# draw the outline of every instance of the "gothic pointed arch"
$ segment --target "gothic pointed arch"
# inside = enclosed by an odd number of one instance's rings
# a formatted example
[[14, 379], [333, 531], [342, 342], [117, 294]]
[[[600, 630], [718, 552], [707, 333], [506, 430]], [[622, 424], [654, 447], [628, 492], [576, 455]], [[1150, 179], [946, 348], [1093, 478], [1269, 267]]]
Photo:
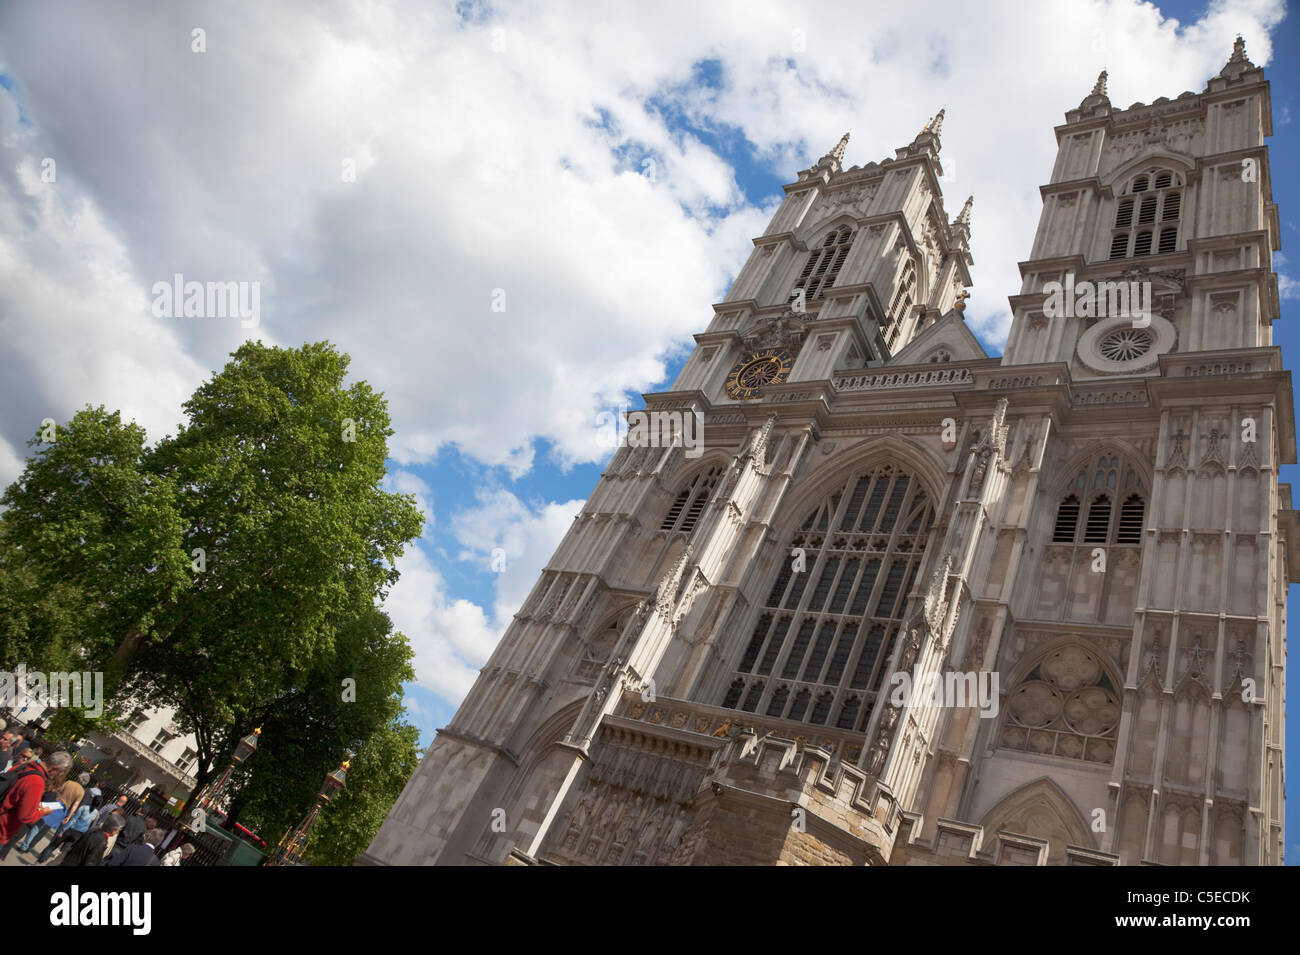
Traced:
[[856, 237], [857, 218], [846, 210], [825, 215], [813, 222], [805, 222], [798, 227], [795, 238], [810, 250], [814, 250], [823, 243], [828, 233], [833, 233], [845, 228], [849, 229]]
[[800, 230], [800, 237], [808, 250], [791, 288], [791, 298], [802, 290], [805, 304], [824, 298], [839, 281], [840, 273], [850, 253], [858, 235], [856, 220], [851, 215], [841, 214], [829, 218], [813, 227]]
[[984, 828], [986, 844], [999, 830], [1046, 839], [1049, 843], [1048, 864], [1064, 863], [1066, 847], [1071, 845], [1096, 849], [1091, 829], [1082, 813], [1061, 787], [1049, 777], [1041, 777], [1024, 785], [1005, 796], [985, 814], [980, 824]]
[[1134, 449], [1123, 447], [1121, 442], [1095, 442], [1074, 456], [1055, 476], [1054, 512], [1051, 518], [1049, 542], [1054, 545], [1115, 545], [1140, 546], [1150, 498], [1151, 476], [1141, 455]]
[[729, 461], [725, 456], [714, 454], [676, 475], [672, 484], [668, 505], [657, 518], [656, 526], [659, 532], [669, 535], [690, 535], [702, 517], [709, 500], [726, 473]]
[[1142, 152], [1125, 162], [1118, 165], [1100, 177], [1101, 186], [1110, 187], [1117, 196], [1138, 177], [1145, 172], [1155, 173], [1160, 170], [1168, 170], [1181, 176], [1185, 185], [1189, 176], [1195, 176], [1195, 163], [1186, 156], [1169, 150], [1154, 150]]
[[[556, 743], [563, 740], [582, 711], [585, 699], [585, 693], [557, 708], [537, 726], [520, 748], [518, 764], [521, 771], [515, 775], [500, 800], [507, 821], [521, 819], [524, 807], [529, 802], [530, 790], [537, 784], [533, 771]], [[487, 825], [473, 850], [479, 858], [502, 859], [519, 837], [519, 831], [499, 831]]]
[[583, 642], [574, 662], [572, 673], [574, 679], [584, 683], [593, 683], [600, 672], [609, 661], [636, 607], [636, 601], [625, 601], [621, 606], [607, 614], [595, 627], [583, 636]]
[[[1104, 455], [1113, 455], [1118, 457], [1132, 469], [1142, 488], [1150, 489], [1152, 480], [1152, 472], [1145, 456], [1135, 446], [1119, 438], [1092, 441], [1069, 457], [1051, 477], [1049, 486], [1053, 487], [1058, 495], [1065, 494], [1077, 480], [1078, 472], [1093, 464]], [[1129, 485], [1125, 473], [1120, 489]]]
[[1122, 678], [1106, 654], [1082, 636], [1068, 635], [1054, 641], [1020, 663], [1011, 673], [997, 741], [1000, 748], [1097, 764], [1109, 764], [1114, 758], [1121, 707]]
[[734, 648], [726, 677], [730, 682], [718, 694], [721, 705], [784, 719], [861, 731], [882, 684], [894, 644], [903, 628], [909, 597], [923, 568], [937, 504], [931, 487], [908, 466], [896, 443], [888, 444], [894, 453], [859, 454], [808, 485], [787, 510], [791, 518], [778, 523], [779, 561], [754, 598], [757, 606], [740, 629], [745, 641]]
[[936, 503], [940, 501], [949, 479], [946, 465], [934, 450], [905, 435], [892, 435], [875, 437], [842, 452], [830, 455], [816, 455], [808, 474], [791, 490], [790, 503], [783, 506], [773, 523], [773, 533], [783, 538], [793, 532], [805, 519], [807, 509], [842, 485], [851, 474], [872, 463], [879, 461], [889, 462], [909, 472], [921, 485]]

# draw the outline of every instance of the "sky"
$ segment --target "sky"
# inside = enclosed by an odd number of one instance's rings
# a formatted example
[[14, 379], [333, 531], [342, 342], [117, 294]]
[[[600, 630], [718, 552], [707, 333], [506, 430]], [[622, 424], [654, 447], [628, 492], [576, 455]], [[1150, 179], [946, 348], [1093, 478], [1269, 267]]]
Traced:
[[[1282, 224], [1283, 253], [1275, 254], [1284, 314], [1273, 330], [1289, 368], [1300, 350], [1293, 322], [1300, 270], [1287, 259], [1300, 222], [1296, 161], [1297, 66], [1273, 51], [1296, 47], [1296, 17], [1278, 0], [1190, 3], [1089, 2], [731, 3], [236, 2], [216, 4], [42, 1], [0, 5], [0, 487], [20, 474], [28, 440], [47, 416], [61, 422], [89, 403], [120, 409], [156, 438], [176, 431], [182, 402], [248, 337], [283, 347], [327, 339], [352, 356], [352, 374], [386, 393], [393, 417], [389, 487], [417, 496], [427, 521], [384, 605], [417, 653], [406, 705], [426, 744], [448, 720], [597, 480], [609, 453], [602, 421], [670, 384], [780, 200], [782, 188], [851, 130], [845, 166], [892, 157], [941, 106], [945, 205], [953, 214], [972, 193], [973, 286], [965, 317], [990, 354], [1001, 354], [1020, 282], [1017, 263], [1028, 255], [1055, 153], [1054, 126], [1086, 96], [1104, 67], [1115, 107], [1198, 91], [1223, 67], [1238, 32], [1273, 86], [1272, 182]], [[152, 288], [180, 273], [188, 280], [257, 283], [260, 309], [252, 320], [157, 316]], [[1300, 859], [1300, 808], [1291, 800], [1287, 856]], [[1291, 728], [1287, 748], [1295, 763], [1300, 727]]]

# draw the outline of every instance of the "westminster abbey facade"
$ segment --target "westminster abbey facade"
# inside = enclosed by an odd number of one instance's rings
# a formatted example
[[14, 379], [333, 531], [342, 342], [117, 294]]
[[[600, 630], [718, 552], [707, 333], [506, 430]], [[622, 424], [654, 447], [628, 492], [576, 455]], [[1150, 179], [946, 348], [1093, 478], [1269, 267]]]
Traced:
[[[441, 730], [360, 864], [1279, 865], [1282, 861], [1286, 593], [1300, 530], [1279, 466], [1297, 461], [1291, 383], [1271, 334], [1280, 306], [1270, 255], [1280, 244], [1264, 137], [1271, 135], [1270, 87], [1238, 41], [1228, 62], [1202, 91], [1116, 109], [1107, 98], [1106, 76], [1055, 131], [1059, 146], [1002, 357], [989, 358], [965, 324], [972, 200], [950, 215], [940, 191], [942, 112], [891, 159], [844, 168], [845, 140], [796, 179], [670, 390], [648, 397], [647, 411], [692, 416], [704, 439], [697, 455], [670, 441], [621, 447], [449, 725]], [[950, 690], [991, 688], [987, 706]]]

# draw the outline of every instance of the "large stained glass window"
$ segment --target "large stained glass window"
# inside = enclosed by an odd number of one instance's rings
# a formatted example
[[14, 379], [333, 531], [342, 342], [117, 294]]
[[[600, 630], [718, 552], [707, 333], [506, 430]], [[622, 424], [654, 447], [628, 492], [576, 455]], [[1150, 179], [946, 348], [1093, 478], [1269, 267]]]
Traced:
[[[904, 620], [905, 606], [923, 560], [926, 541], [933, 518], [933, 504], [919, 482], [893, 465], [883, 464], [854, 475], [813, 510], [784, 550], [784, 557], [724, 698], [723, 705], [769, 716], [858, 730], [871, 712], [870, 703], [885, 681], [887, 662]], [[802, 549], [803, 570], [799, 570], [796, 549]]]

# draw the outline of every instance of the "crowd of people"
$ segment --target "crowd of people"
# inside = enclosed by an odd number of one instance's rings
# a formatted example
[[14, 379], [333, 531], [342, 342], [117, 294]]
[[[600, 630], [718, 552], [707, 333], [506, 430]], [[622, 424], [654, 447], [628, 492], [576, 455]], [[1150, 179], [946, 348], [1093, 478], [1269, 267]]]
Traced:
[[21, 854], [37, 853], [35, 861], [26, 864], [88, 866], [178, 866], [196, 851], [190, 842], [168, 849], [169, 833], [159, 826], [159, 819], [140, 808], [131, 811], [129, 795], [122, 794], [109, 799], [89, 772], [74, 773], [73, 757], [63, 749], [47, 754], [21, 730], [9, 729], [0, 719], [0, 862], [16, 849]]

